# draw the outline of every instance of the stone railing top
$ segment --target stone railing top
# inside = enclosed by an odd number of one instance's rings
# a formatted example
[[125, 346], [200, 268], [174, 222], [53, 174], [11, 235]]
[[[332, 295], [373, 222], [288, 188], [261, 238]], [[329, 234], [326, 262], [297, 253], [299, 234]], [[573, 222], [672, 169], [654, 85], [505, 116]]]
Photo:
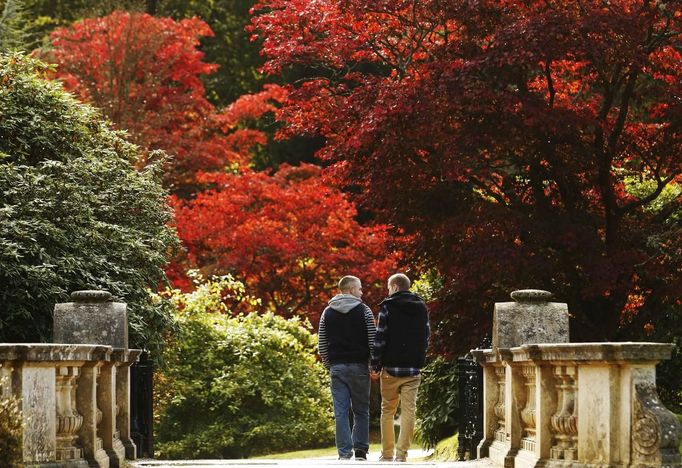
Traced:
[[490, 349], [484, 350], [479, 349], [471, 351], [475, 359], [481, 363], [539, 361], [576, 362], [621, 362], [625, 361], [636, 362], [656, 362], [670, 358], [675, 345], [671, 343], [625, 342], [598, 342], [594, 343], [566, 343], [532, 344], [522, 345], [518, 347], [494, 350]]
[[87, 344], [56, 344], [34, 343], [22, 343], [20, 344], [0, 344], [0, 361], [49, 361], [111, 361], [131, 363], [136, 361], [142, 351], [137, 349], [130, 350], [113, 348], [105, 345]]

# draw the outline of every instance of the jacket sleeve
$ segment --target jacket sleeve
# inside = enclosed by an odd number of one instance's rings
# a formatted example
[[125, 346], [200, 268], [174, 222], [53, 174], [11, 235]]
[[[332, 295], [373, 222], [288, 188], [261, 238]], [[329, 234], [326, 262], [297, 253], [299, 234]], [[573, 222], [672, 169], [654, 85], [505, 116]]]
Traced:
[[329, 369], [330, 366], [328, 356], [328, 345], [326, 329], [325, 320], [325, 315], [323, 311], [320, 319], [318, 333], [318, 352], [325, 368]]
[[368, 306], [365, 306], [365, 318], [367, 334], [369, 350], [372, 351], [374, 344], [376, 332], [376, 327], [374, 318], [373, 314], [371, 310]]
[[430, 316], [427, 310], [427, 316], [425, 329], [426, 339], [425, 338], [426, 347], [425, 351], [428, 350], [429, 345], [430, 341], [431, 331], [430, 320]]
[[386, 307], [382, 306], [379, 313], [374, 343], [371, 354], [371, 365], [373, 370], [378, 371], [382, 368], [382, 358], [386, 343], [387, 321], [387, 312]]

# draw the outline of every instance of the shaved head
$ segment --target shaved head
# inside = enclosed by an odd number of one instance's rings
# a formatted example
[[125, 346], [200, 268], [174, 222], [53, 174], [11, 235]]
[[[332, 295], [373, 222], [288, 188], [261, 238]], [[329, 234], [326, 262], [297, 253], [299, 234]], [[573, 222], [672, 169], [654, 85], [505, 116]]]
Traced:
[[354, 276], [348, 275], [343, 277], [342, 277], [338, 284], [338, 288], [340, 292], [344, 293], [348, 293], [355, 287], [361, 284], [361, 280]]

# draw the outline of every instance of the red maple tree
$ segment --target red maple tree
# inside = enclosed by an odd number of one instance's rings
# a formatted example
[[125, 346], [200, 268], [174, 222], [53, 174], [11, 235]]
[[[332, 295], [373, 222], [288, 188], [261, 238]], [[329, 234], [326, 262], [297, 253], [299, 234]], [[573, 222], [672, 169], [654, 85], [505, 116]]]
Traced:
[[318, 166], [306, 164], [297, 167], [284, 165], [273, 175], [248, 170], [243, 173], [208, 173], [200, 175], [200, 181], [212, 187], [188, 202], [175, 198], [177, 231], [187, 250], [187, 258], [171, 269], [175, 285], [189, 286], [183, 274], [188, 268], [199, 267], [206, 276], [228, 271], [244, 281], [249, 293], [261, 299], [264, 307], [286, 316], [302, 315], [316, 322], [327, 301], [335, 293], [337, 280], [348, 273], [359, 276], [365, 285], [367, 303], [375, 305], [385, 293], [385, 280], [395, 267], [398, 255], [388, 252], [389, 239], [385, 226], [364, 227], [354, 220], [357, 214], [354, 206], [338, 188], [323, 179]]
[[[290, 87], [287, 101], [277, 114], [286, 126], [280, 135], [322, 136], [327, 143], [318, 155], [331, 164], [330, 175], [362, 189], [358, 200], [410, 236], [407, 260], [438, 272], [444, 280], [435, 317], [444, 349], [460, 351], [477, 344], [481, 334], [489, 330], [493, 300], [504, 300], [510, 290], [526, 287], [546, 288], [571, 305], [573, 339], [611, 339], [649, 331], [666, 316], [680, 315], [682, 282], [680, 259], [682, 104], [682, 7], [681, 3], [625, 0], [552, 1], [483, 0], [454, 2], [439, 0], [262, 0], [255, 6], [252, 30], [268, 59], [264, 72], [305, 77]], [[476, 331], [462, 337], [462, 328]]]
[[[230, 108], [220, 114], [207, 99], [201, 77], [216, 71], [217, 65], [203, 62], [203, 53], [199, 50], [200, 38], [214, 34], [206, 23], [196, 18], [176, 21], [170, 18], [158, 18], [147, 14], [117, 11], [105, 17], [84, 19], [68, 27], [55, 30], [51, 36], [52, 47], [46, 57], [58, 65], [57, 78], [82, 99], [96, 105], [120, 128], [128, 131], [132, 139], [146, 149], [163, 149], [173, 157], [166, 175], [168, 186], [177, 194], [188, 197], [196, 188], [196, 171], [221, 169], [231, 163], [243, 163], [249, 148], [267, 142], [263, 134], [235, 127], [235, 111]], [[268, 101], [282, 96], [277, 87], [272, 85], [257, 95], [249, 97], [250, 106], [239, 102], [232, 106], [242, 110], [241, 118], [249, 117], [255, 119], [273, 109]]]

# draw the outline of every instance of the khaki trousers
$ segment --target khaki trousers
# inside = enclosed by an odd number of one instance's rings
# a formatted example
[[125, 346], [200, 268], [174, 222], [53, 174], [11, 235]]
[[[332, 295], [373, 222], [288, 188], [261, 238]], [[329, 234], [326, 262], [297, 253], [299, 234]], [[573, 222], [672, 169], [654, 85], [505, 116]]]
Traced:
[[[385, 459], [394, 459], [394, 448], [396, 458], [405, 459], [413, 438], [416, 416], [416, 400], [421, 378], [419, 375], [408, 377], [394, 377], [383, 370], [380, 377], [382, 402], [381, 407], [381, 428], [382, 454]], [[397, 447], [395, 443], [394, 418], [399, 403], [401, 408], [400, 423], [400, 430]]]

